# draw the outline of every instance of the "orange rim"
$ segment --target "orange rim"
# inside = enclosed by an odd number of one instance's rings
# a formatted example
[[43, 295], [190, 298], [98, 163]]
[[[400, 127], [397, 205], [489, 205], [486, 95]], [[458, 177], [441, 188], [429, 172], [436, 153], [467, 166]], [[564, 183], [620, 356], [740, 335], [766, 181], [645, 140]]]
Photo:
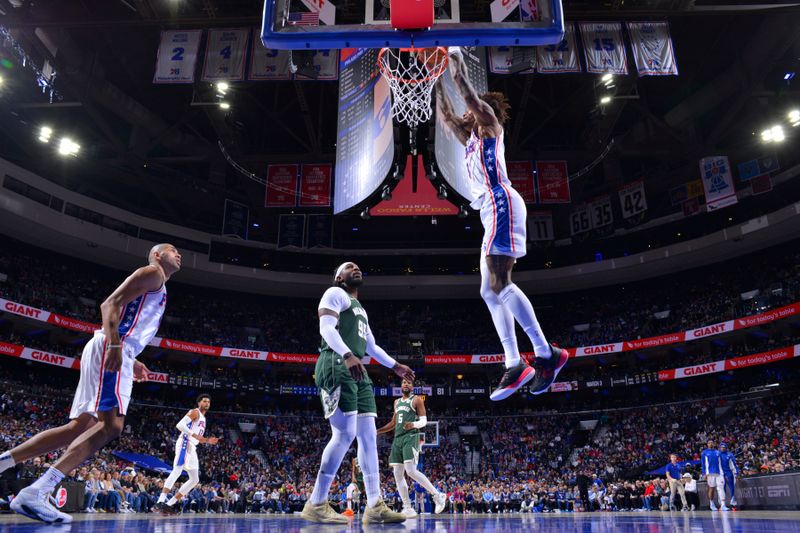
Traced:
[[[402, 83], [412, 84], [416, 84], [431, 80], [436, 79], [442, 75], [448, 63], [448, 59], [447, 50], [443, 47], [434, 47], [437, 52], [444, 54], [445, 59], [441, 63], [438, 68], [425, 77], [418, 79], [407, 79], [402, 77], [396, 76], [394, 72], [388, 68], [383, 61], [383, 57], [386, 52], [390, 50], [389, 48], [382, 48], [379, 53], [378, 60], [378, 65], [383, 76]], [[427, 48], [412, 48], [399, 48], [400, 52], [404, 52], [412, 54], [421, 51], [429, 49]]]

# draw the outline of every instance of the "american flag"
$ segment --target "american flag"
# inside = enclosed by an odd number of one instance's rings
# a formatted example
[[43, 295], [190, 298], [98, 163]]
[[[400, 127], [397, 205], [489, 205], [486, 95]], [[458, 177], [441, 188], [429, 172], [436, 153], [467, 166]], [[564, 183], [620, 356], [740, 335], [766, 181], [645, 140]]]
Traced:
[[289, 25], [319, 25], [319, 12], [301, 12], [289, 13], [288, 20]]

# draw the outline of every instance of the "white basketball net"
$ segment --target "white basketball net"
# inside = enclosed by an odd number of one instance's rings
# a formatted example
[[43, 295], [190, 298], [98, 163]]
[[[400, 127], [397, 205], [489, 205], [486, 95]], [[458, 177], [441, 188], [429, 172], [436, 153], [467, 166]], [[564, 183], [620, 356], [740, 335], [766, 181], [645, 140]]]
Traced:
[[431, 104], [433, 87], [447, 66], [447, 51], [442, 47], [423, 49], [404, 48], [400, 49], [382, 48], [378, 58], [379, 66], [382, 74], [389, 84], [393, 95], [393, 118], [406, 123], [414, 129], [418, 124], [427, 122], [431, 118], [432, 112]]

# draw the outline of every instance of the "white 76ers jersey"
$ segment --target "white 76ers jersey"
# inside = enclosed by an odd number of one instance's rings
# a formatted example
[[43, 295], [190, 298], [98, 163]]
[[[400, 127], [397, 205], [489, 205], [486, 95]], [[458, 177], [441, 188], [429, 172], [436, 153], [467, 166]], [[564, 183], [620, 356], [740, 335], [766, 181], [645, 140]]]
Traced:
[[157, 333], [165, 308], [167, 297], [165, 285], [162, 284], [161, 288], [155, 291], [145, 293], [128, 304], [122, 312], [119, 328], [120, 337], [126, 349], [124, 353], [136, 356], [145, 348]]
[[494, 138], [479, 138], [473, 130], [466, 144], [466, 163], [472, 194], [472, 201], [470, 205], [475, 209], [481, 209], [486, 199], [487, 193], [491, 194], [492, 190], [497, 187], [506, 187], [511, 188], [512, 185], [507, 175], [504, 149], [503, 134]]

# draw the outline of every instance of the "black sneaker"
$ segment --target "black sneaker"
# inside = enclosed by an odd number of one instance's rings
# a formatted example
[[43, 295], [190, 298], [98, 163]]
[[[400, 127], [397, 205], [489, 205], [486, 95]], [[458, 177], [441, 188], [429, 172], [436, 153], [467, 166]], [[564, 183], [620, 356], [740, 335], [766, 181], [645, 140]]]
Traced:
[[547, 359], [535, 357], [533, 362], [533, 366], [535, 373], [534, 379], [529, 388], [530, 393], [534, 395], [538, 395], [546, 392], [553, 383], [561, 369], [565, 366], [569, 359], [569, 353], [565, 350], [557, 347], [550, 345], [552, 353], [551, 357]]
[[176, 505], [170, 506], [165, 503], [161, 503], [156, 505], [156, 511], [164, 515], [174, 515], [179, 514], [179, 510]]
[[519, 364], [506, 370], [502, 377], [497, 389], [491, 393], [490, 398], [493, 402], [505, 399], [534, 378], [535, 370], [530, 365], [522, 360]]

